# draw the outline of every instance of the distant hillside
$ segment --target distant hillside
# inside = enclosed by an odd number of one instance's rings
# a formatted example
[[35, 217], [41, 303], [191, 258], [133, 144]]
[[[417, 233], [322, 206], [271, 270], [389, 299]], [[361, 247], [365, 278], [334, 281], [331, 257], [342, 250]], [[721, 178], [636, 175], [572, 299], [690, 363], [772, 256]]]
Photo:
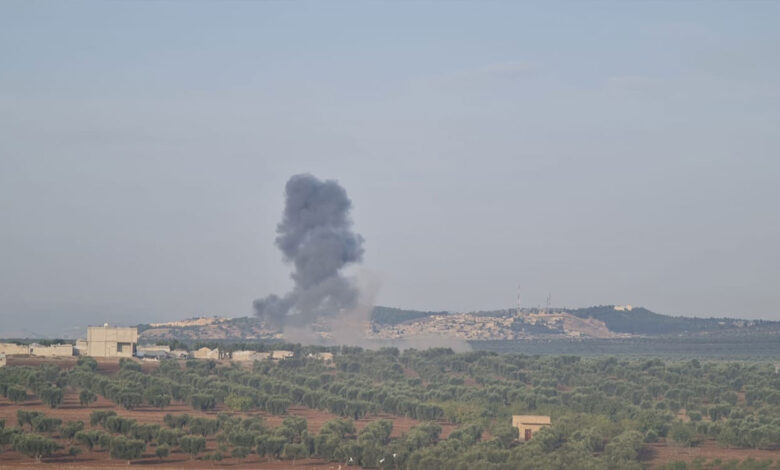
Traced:
[[394, 325], [408, 321], [435, 315], [444, 315], [449, 312], [443, 311], [438, 312], [424, 311], [408, 310], [397, 308], [375, 306], [372, 312], [371, 319], [375, 324], [384, 325]]
[[743, 320], [728, 318], [710, 318], [676, 317], [659, 314], [641, 307], [634, 308], [630, 310], [619, 310], [611, 305], [573, 309], [567, 309], [566, 312], [582, 318], [592, 318], [603, 321], [611, 331], [636, 335], [679, 335], [721, 331], [729, 329], [762, 326], [777, 326], [778, 322], [755, 320]]
[[[461, 313], [422, 311], [378, 306], [373, 309], [371, 316], [373, 333], [380, 339], [390, 340], [424, 334], [451, 334], [461, 338], [485, 340], [510, 340], [559, 337], [582, 337], [609, 338], [630, 335], [638, 336], [751, 335], [758, 333], [780, 332], [780, 322], [745, 320], [729, 318], [696, 318], [667, 316], [639, 307], [631, 309], [606, 305], [585, 308], [544, 311], [537, 309], [524, 309], [521, 316], [517, 316], [515, 309]], [[143, 342], [173, 339], [183, 341], [272, 340], [281, 338], [280, 331], [263, 324], [256, 316], [226, 319], [200, 319], [157, 325], [137, 325]]]

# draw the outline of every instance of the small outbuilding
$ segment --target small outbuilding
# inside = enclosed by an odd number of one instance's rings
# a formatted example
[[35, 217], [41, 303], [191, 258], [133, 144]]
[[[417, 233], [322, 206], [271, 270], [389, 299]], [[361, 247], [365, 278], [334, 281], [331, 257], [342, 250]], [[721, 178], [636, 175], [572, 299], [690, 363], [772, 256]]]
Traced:
[[5, 367], [7, 363], [6, 356], [4, 353], [0, 353], [0, 367]]
[[518, 428], [519, 432], [519, 440], [524, 442], [530, 440], [533, 436], [533, 435], [544, 427], [551, 426], [551, 420], [550, 416], [538, 415], [512, 415], [512, 426]]
[[219, 348], [211, 349], [207, 347], [203, 347], [193, 352], [193, 357], [197, 359], [213, 359], [217, 360], [220, 359], [220, 353]]

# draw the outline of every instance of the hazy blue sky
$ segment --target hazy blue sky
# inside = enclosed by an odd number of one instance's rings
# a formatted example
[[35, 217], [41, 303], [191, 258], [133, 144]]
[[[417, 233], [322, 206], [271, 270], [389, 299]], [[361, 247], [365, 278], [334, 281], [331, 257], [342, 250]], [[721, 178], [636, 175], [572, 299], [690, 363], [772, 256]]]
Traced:
[[355, 229], [366, 238], [364, 272], [379, 283], [377, 303], [390, 306], [463, 311], [513, 306], [518, 284], [527, 307], [543, 303], [549, 292], [558, 307], [627, 302], [671, 314], [780, 318], [780, 27], [780, 2], [537, 2], [46, 2], [5, 0], [0, 9], [0, 336], [27, 330], [52, 334], [62, 328], [106, 321], [128, 323], [212, 314], [247, 315], [253, 299], [290, 288], [289, 271], [273, 243], [287, 177], [301, 171], [340, 181], [354, 201]]

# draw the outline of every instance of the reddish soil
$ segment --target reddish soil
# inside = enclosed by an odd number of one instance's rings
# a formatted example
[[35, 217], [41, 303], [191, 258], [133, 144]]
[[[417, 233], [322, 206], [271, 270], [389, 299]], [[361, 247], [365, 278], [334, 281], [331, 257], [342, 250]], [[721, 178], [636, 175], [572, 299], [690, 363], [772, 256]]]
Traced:
[[737, 460], [741, 461], [751, 458], [758, 460], [764, 460], [769, 459], [773, 461], [780, 461], [780, 450], [771, 451], [767, 450], [752, 449], [730, 448], [720, 447], [718, 443], [712, 440], [708, 440], [695, 447], [679, 447], [673, 444], [664, 442], [646, 445], [652, 454], [651, 458], [648, 462], [651, 469], [656, 468], [673, 461], [682, 461], [689, 462], [697, 458], [701, 458], [710, 461], [716, 459], [720, 459], [725, 463], [731, 460]]
[[[131, 462], [133, 467], [139, 466], [143, 468], [187, 469], [194, 468], [233, 468], [237, 469], [250, 468], [264, 470], [299, 469], [306, 470], [337, 470], [344, 467], [336, 463], [310, 459], [299, 460], [295, 462], [260, 459], [251, 454], [247, 459], [228, 458], [219, 462], [206, 460], [191, 459], [187, 456], [176, 453], [163, 460], [157, 459], [152, 452], [147, 452], [142, 458]], [[0, 455], [0, 470], [24, 468], [39, 469], [65, 468], [75, 470], [79, 469], [110, 468], [128, 468], [127, 462], [110, 459], [106, 452], [98, 452], [84, 453], [75, 458], [68, 456], [62, 451], [38, 463], [13, 451], [7, 451]]]
[[[9, 356], [7, 359], [7, 366], [38, 366], [44, 364], [53, 364], [65, 369], [70, 369], [76, 365], [78, 357], [58, 357], [48, 358], [29, 356]], [[98, 358], [98, 372], [106, 374], [112, 374], [119, 371], [119, 358]], [[136, 361], [140, 363], [143, 372], [149, 372], [155, 369], [159, 366], [159, 362], [155, 361]]]
[[[67, 391], [62, 406], [53, 409], [36, 399], [16, 404], [0, 396], [0, 419], [4, 419], [8, 425], [17, 425], [16, 413], [18, 409], [43, 412], [48, 416], [68, 421], [83, 421], [89, 429], [90, 414], [97, 410], [115, 410], [119, 416], [135, 419], [139, 422], [163, 424], [163, 417], [167, 414], [185, 414], [214, 418], [220, 411], [235, 415], [264, 417], [269, 426], [274, 427], [282, 423], [284, 416], [275, 416], [262, 411], [239, 413], [233, 412], [223, 405], [206, 412], [195, 410], [185, 403], [174, 402], [163, 410], [146, 406], [127, 411], [101, 396], [93, 403], [86, 407], [80, 405], [77, 391]], [[226, 458], [220, 462], [191, 459], [177, 452], [160, 462], [154, 455], [154, 447], [150, 445], [142, 459], [134, 460], [131, 465], [141, 465], [159, 468], [210, 468], [214, 467], [276, 469], [298, 468], [315, 470], [338, 469], [340, 465], [311, 459], [296, 462], [294, 466], [289, 461], [270, 461], [251, 455], [246, 459]], [[76, 457], [67, 456], [67, 450], [70, 444], [64, 440], [59, 443], [65, 447], [39, 465], [31, 459], [9, 450], [0, 453], [0, 469], [24, 467], [29, 468], [51, 468], [51, 463], [64, 468], [127, 467], [126, 462], [111, 460], [105, 451], [88, 452], [82, 445], [83, 453]], [[415, 419], [384, 414], [378, 414], [355, 420], [356, 429], [360, 431], [368, 424], [378, 419], [389, 419], [394, 422], [392, 437], [399, 437], [420, 422]], [[315, 410], [300, 406], [290, 406], [288, 414], [305, 418], [310, 432], [318, 432], [325, 422], [339, 417], [327, 411]], [[76, 358], [44, 358], [10, 357], [8, 366], [35, 365], [53, 363], [65, 368], [74, 367]], [[100, 359], [98, 367], [99, 372], [111, 374], [119, 370], [118, 360]], [[458, 426], [444, 422], [438, 422], [442, 427], [441, 437], [445, 438]], [[212, 436], [207, 441], [206, 454], [216, 451], [217, 443]], [[156, 362], [142, 362], [143, 370], [149, 371], [158, 366]]]

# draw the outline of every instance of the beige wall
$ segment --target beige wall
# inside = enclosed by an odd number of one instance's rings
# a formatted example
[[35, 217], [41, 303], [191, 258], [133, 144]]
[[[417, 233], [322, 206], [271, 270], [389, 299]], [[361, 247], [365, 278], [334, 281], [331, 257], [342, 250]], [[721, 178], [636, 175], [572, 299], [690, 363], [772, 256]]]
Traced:
[[518, 437], [520, 441], [525, 441], [533, 437], [537, 432], [543, 428], [551, 425], [551, 421], [549, 416], [537, 415], [514, 415], [512, 418], [512, 426], [518, 428], [519, 432], [519, 436]]
[[53, 357], [62, 357], [73, 356], [74, 349], [73, 345], [67, 344], [63, 344], [61, 345], [44, 346], [38, 345], [33, 345], [31, 349], [31, 354], [36, 356]]
[[88, 327], [87, 350], [87, 355], [95, 357], [132, 357], [134, 346], [138, 340], [137, 328], [103, 327]]
[[88, 351], [88, 342], [85, 340], [80, 339], [76, 341], [75, 348], [76, 354], [81, 355], [87, 355]]
[[214, 351], [208, 348], [204, 347], [193, 352], [193, 357], [200, 359], [220, 359], [219, 349], [215, 347]]
[[274, 359], [285, 359], [290, 358], [294, 356], [294, 354], [292, 351], [280, 350], [276, 350], [272, 352], [271, 358]]
[[0, 353], [7, 355], [30, 355], [30, 347], [27, 345], [18, 345], [11, 343], [0, 343]]
[[270, 358], [270, 353], [265, 352], [245, 351], [234, 351], [231, 356], [232, 360], [237, 361], [247, 361], [264, 360]]
[[144, 345], [142, 346], [136, 346], [136, 351], [139, 352], [166, 352], [166, 353], [170, 352], [170, 346], [164, 345]]
[[6, 355], [4, 354], [0, 354], [0, 367], [5, 367], [7, 362], [6, 361]]

